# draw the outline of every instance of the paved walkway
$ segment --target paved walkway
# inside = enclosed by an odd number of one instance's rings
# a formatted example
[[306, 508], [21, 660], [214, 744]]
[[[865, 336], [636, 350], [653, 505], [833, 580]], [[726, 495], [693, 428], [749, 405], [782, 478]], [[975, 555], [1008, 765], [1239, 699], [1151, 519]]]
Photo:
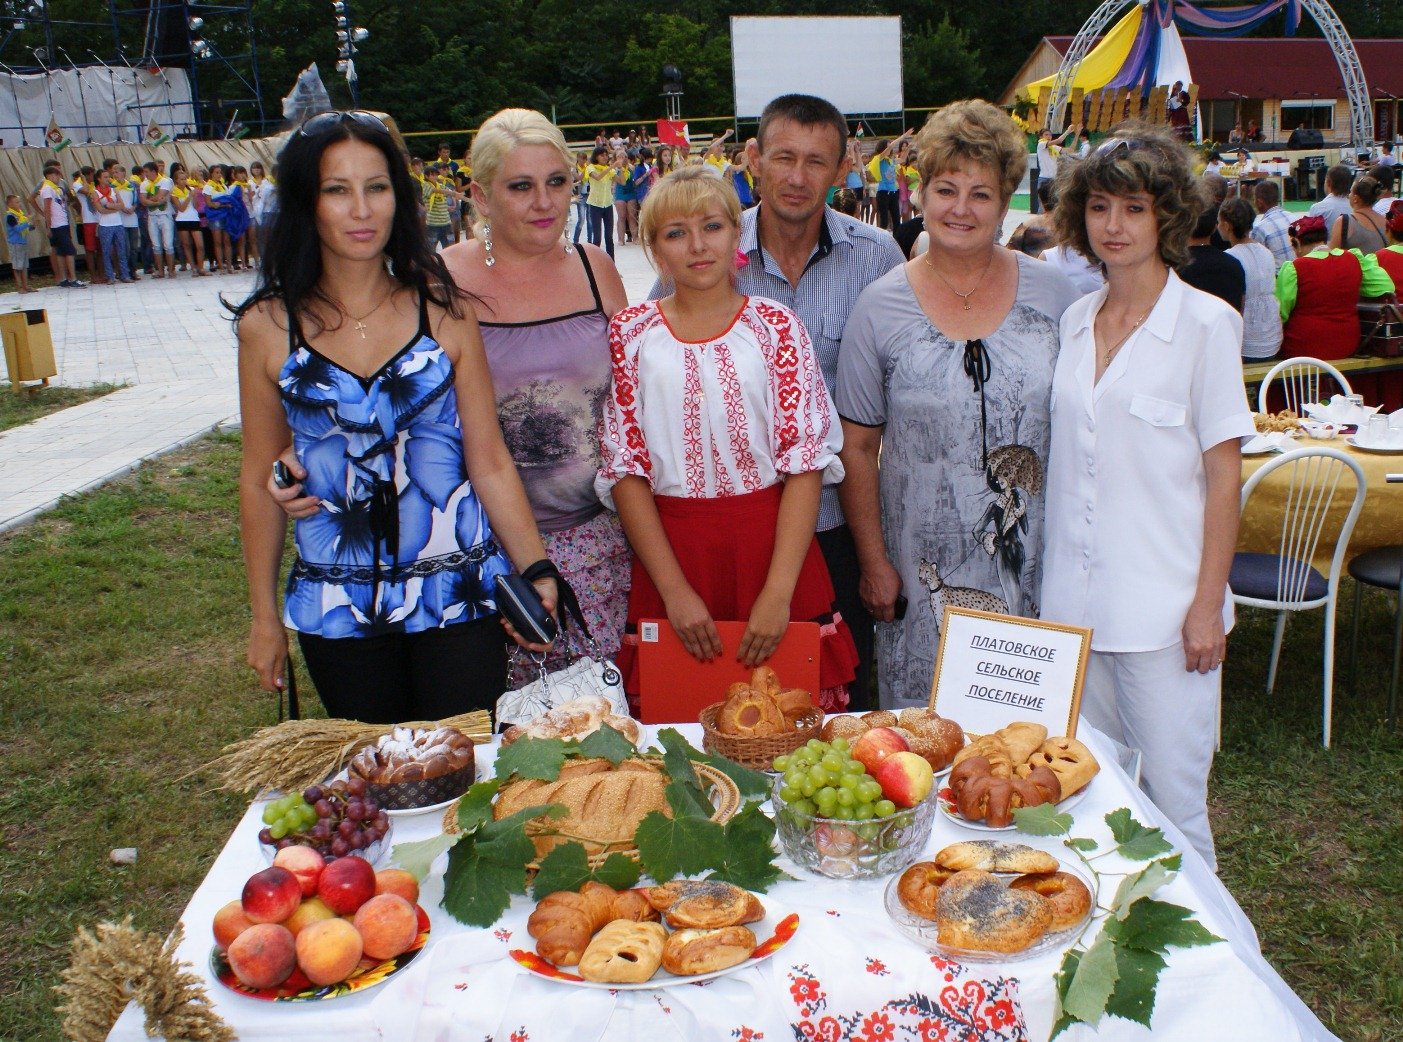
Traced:
[[[94, 286], [84, 290], [48, 288], [24, 297], [14, 294], [0, 295], [0, 311], [42, 308], [48, 311], [59, 373], [54, 383], [78, 387], [100, 382], [128, 385], [124, 389], [0, 434], [0, 532], [17, 527], [56, 505], [63, 497], [84, 492], [131, 471], [146, 460], [173, 451], [217, 428], [239, 426], [234, 335], [217, 295], [241, 301], [253, 283], [250, 275], [194, 279], [183, 273], [174, 281], [146, 278], [136, 285]], [[616, 258], [630, 302], [644, 299], [655, 278], [639, 246], [620, 245]], [[1006, 232], [1026, 218], [1022, 213], [1009, 213]]]

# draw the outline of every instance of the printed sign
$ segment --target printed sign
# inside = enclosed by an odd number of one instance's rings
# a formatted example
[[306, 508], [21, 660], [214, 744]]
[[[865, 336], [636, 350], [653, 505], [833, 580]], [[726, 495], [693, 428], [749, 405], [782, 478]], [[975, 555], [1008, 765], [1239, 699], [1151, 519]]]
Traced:
[[1074, 737], [1091, 636], [1091, 629], [946, 606], [941, 625], [941, 638], [929, 705], [943, 716], [957, 721], [968, 733], [987, 734], [1015, 721], [1032, 721], [1046, 725], [1049, 735]]

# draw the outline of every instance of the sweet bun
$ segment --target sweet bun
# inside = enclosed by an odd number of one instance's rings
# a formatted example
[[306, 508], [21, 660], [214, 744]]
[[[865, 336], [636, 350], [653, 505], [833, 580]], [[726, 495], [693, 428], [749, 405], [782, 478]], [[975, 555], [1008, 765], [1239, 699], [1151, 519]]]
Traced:
[[1086, 746], [1075, 738], [1057, 737], [1046, 740], [1038, 751], [1032, 754], [1025, 765], [1016, 768], [1016, 773], [1025, 777], [1037, 766], [1046, 767], [1057, 777], [1060, 785], [1061, 799], [1065, 799], [1086, 786], [1099, 771], [1099, 764]]
[[894, 727], [898, 725], [899, 719], [896, 713], [885, 710], [878, 710], [865, 713], [859, 718], [870, 728], [881, 727]]
[[1048, 902], [1036, 893], [1026, 889], [1012, 889], [991, 873], [978, 870], [965, 870], [955, 874], [940, 888], [937, 903], [937, 939], [940, 944], [959, 949], [1008, 953], [1022, 951], [1037, 942], [1048, 930], [1052, 916]]
[[1058, 871], [1050, 873], [1031, 874], [1020, 876], [1009, 884], [1012, 889], [1027, 890], [1041, 895], [1048, 903], [1051, 913], [1050, 929], [1055, 931], [1069, 928], [1080, 923], [1091, 908], [1091, 895], [1085, 884], [1076, 876], [1070, 873]]
[[593, 935], [605, 924], [614, 920], [657, 921], [658, 915], [641, 892], [634, 890], [618, 891], [591, 880], [577, 892], [562, 891], [549, 894], [541, 900], [528, 918], [527, 931], [537, 942], [537, 953], [558, 966], [573, 966], [579, 962]]
[[730, 926], [716, 929], [681, 928], [667, 937], [662, 954], [662, 966], [670, 973], [681, 976], [719, 971], [744, 962], [758, 945], [754, 933], [744, 926]]
[[770, 667], [761, 665], [754, 670], [749, 685], [756, 690], [772, 696], [778, 696], [782, 689], [777, 673]]
[[774, 695], [747, 685], [739, 685], [740, 690], [728, 696], [716, 718], [716, 729], [723, 734], [735, 737], [761, 737], [783, 733], [793, 729], [785, 717]]
[[616, 920], [606, 924], [589, 943], [579, 961], [579, 974], [587, 980], [604, 983], [640, 983], [651, 979], [661, 965], [663, 948], [666, 942], [667, 932], [659, 923]]
[[440, 778], [474, 765], [473, 741], [456, 727], [414, 728], [400, 725], [356, 753], [347, 766], [349, 773], [375, 785]]
[[999, 736], [992, 734], [978, 737], [958, 751], [952, 762], [957, 769], [964, 761], [973, 757], [982, 756], [989, 761], [991, 774], [995, 777], [1008, 779], [1013, 776], [1014, 761], [1008, 747]]
[[1020, 721], [1009, 724], [993, 733], [1006, 745], [1013, 764], [1021, 764], [1041, 748], [1048, 736], [1047, 728], [1040, 724]]
[[662, 912], [668, 924], [674, 928], [715, 929], [758, 921], [764, 916], [764, 907], [756, 896], [730, 883], [704, 880], [698, 881], [680, 880], [649, 889], [647, 897], [652, 906]]
[[850, 740], [854, 740], [870, 728], [861, 718], [845, 715], [834, 715], [827, 718], [824, 723], [820, 735], [821, 741], [830, 742], [839, 737]]
[[956, 871], [976, 869], [988, 872], [1021, 873], [1049, 873], [1058, 871], [1058, 860], [1050, 854], [1027, 845], [993, 840], [971, 840], [950, 844], [939, 851], [934, 860], [936, 865]]
[[898, 897], [903, 907], [914, 914], [932, 921], [937, 919], [937, 902], [939, 889], [956, 872], [928, 861], [916, 863], [904, 871], [897, 884]]
[[1026, 777], [1001, 778], [993, 776], [987, 757], [973, 756], [956, 765], [952, 771], [949, 781], [957, 809], [962, 817], [972, 821], [982, 820], [994, 827], [1002, 827], [1012, 823], [1014, 810], [1058, 801], [1061, 797], [1060, 784], [1049, 769], [1042, 767], [1034, 767]]
[[812, 712], [815, 707], [810, 694], [806, 689], [790, 688], [780, 692], [775, 697], [781, 711], [786, 720], [791, 724]]

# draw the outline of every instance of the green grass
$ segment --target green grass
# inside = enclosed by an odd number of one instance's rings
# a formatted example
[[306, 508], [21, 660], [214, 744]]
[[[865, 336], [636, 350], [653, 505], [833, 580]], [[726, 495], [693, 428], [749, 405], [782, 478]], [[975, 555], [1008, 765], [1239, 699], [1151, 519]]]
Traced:
[[[237, 435], [215, 435], [178, 454], [147, 464], [128, 478], [71, 501], [0, 542], [0, 761], [7, 769], [0, 795], [0, 925], [8, 942], [0, 970], [0, 1039], [30, 1042], [60, 1038], [53, 992], [75, 928], [131, 914], [143, 929], [169, 930], [244, 811], [244, 798], [209, 792], [207, 778], [182, 776], [215, 757], [223, 745], [277, 718], [273, 696], [259, 691], [243, 660], [247, 615], [236, 521]], [[1245, 614], [1233, 636], [1227, 668], [1223, 750], [1215, 770], [1211, 795], [1224, 881], [1257, 927], [1265, 954], [1312, 1009], [1343, 1039], [1375, 1042], [1396, 1039], [1403, 1016], [1403, 845], [1399, 820], [1403, 750], [1382, 725], [1392, 601], [1371, 590], [1359, 696], [1337, 684], [1334, 747], [1319, 748], [1319, 612], [1298, 620], [1290, 627], [1276, 696], [1261, 691], [1270, 643], [1270, 618]], [[111, 848], [137, 846], [136, 866], [110, 865]], [[1339, 645], [1347, 648], [1347, 607]]]
[[78, 405], [121, 389], [124, 385], [101, 383], [83, 387], [46, 386], [28, 385], [18, 394], [14, 393], [11, 384], [0, 380], [0, 431], [10, 429], [73, 406]]

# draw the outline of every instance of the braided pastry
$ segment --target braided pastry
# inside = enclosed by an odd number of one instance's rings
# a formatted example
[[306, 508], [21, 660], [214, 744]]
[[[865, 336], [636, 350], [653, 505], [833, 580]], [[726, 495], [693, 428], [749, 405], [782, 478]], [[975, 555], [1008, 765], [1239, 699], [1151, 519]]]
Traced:
[[1007, 779], [1012, 777], [1014, 761], [1008, 747], [996, 733], [977, 737], [958, 752], [952, 761], [956, 768], [971, 758], [984, 757], [990, 765], [990, 773], [995, 777]]
[[1047, 768], [1039, 766], [1032, 769], [1026, 778], [999, 778], [992, 774], [990, 761], [984, 756], [974, 756], [963, 761], [952, 770], [950, 784], [959, 813], [970, 821], [984, 820], [991, 827], [1003, 827], [1012, 823], [1014, 809], [1056, 802], [1061, 798], [1061, 788], [1056, 775]]
[[616, 920], [641, 921], [658, 920], [658, 915], [641, 892], [632, 890], [616, 891], [606, 885], [592, 881], [584, 884], [579, 892], [557, 891], [542, 899], [528, 918], [527, 933], [536, 940], [538, 954], [558, 966], [571, 966], [579, 963], [594, 934], [606, 924]]

